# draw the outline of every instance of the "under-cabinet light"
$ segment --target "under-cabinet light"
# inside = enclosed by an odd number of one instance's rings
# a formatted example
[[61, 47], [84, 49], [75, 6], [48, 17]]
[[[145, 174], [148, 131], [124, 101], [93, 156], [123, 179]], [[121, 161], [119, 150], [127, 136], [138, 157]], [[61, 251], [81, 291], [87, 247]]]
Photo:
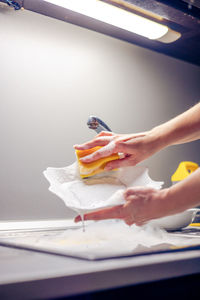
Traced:
[[45, 1], [81, 14], [98, 20], [125, 30], [145, 37], [151, 39], [155, 40], [159, 40], [163, 42], [168, 43], [172, 42], [178, 39], [181, 35], [181, 34], [170, 29], [166, 26], [158, 23], [125, 10], [110, 4], [97, 0], [43, 0]]

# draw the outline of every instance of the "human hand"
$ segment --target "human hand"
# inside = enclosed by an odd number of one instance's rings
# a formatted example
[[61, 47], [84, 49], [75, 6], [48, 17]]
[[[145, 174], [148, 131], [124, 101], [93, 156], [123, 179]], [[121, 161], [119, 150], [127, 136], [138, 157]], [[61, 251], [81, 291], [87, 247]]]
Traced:
[[160, 146], [156, 139], [156, 137], [153, 133], [153, 131], [146, 132], [135, 134], [117, 134], [109, 132], [104, 131], [99, 134], [92, 140], [85, 143], [81, 145], [74, 145], [74, 148], [78, 150], [83, 150], [92, 148], [96, 146], [102, 146], [102, 148], [91, 154], [80, 159], [84, 163], [89, 163], [97, 160], [101, 158], [106, 157], [114, 153], [122, 153], [122, 157], [118, 160], [112, 161], [106, 164], [105, 170], [111, 170], [117, 168], [129, 166], [133, 166], [144, 160], [152, 155], [156, 152], [160, 150]]
[[[116, 219], [120, 219], [124, 220], [126, 224], [130, 225], [135, 224], [139, 226], [144, 224], [152, 219], [159, 218], [167, 214], [168, 208], [164, 199], [166, 196], [166, 190], [158, 190], [148, 187], [136, 187], [134, 188], [128, 188], [124, 193], [125, 204], [99, 210], [94, 212], [88, 213], [84, 215], [84, 220], [93, 220]], [[75, 218], [75, 222], [80, 222], [82, 217], [78, 216]]]

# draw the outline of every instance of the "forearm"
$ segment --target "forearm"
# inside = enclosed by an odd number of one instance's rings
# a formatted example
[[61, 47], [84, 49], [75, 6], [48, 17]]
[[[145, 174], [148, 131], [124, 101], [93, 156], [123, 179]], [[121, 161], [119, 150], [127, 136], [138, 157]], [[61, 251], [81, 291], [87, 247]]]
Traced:
[[172, 214], [180, 212], [192, 207], [194, 207], [200, 205], [200, 168], [197, 169], [197, 170], [190, 175], [184, 180], [165, 190], [165, 195], [163, 203], [163, 209], [167, 211], [167, 214]]
[[182, 114], [167, 122], [162, 124], [159, 126], [152, 129], [151, 134], [157, 139], [160, 144], [161, 149], [171, 145], [179, 144], [188, 142], [200, 139], [200, 103], [199, 103], [193, 107]]

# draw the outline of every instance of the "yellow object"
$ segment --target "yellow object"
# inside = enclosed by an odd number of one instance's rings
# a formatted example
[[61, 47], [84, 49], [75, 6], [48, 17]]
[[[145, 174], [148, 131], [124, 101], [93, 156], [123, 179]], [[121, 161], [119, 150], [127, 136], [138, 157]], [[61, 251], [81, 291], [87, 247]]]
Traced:
[[101, 158], [93, 162], [89, 163], [84, 163], [80, 161], [80, 158], [84, 157], [93, 153], [101, 148], [103, 148], [99, 146], [93, 148], [85, 150], [75, 150], [77, 157], [79, 169], [80, 174], [81, 178], [84, 178], [92, 176], [97, 174], [103, 172], [106, 164], [110, 161], [116, 160], [120, 158], [118, 154], [117, 153], [110, 155], [111, 156]]
[[186, 178], [199, 167], [197, 163], [192, 162], [188, 161], [183, 161], [185, 162], [181, 162], [178, 167], [174, 174], [172, 175], [171, 180], [173, 182], [177, 182], [182, 180]]
[[188, 226], [191, 226], [200, 227], [200, 223], [192, 223]]

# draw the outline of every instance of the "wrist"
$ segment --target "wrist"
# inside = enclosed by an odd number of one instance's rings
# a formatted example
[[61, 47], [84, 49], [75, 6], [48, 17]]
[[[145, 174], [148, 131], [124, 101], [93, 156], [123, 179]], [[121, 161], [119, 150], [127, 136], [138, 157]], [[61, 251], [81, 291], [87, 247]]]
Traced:
[[163, 125], [162, 125], [154, 127], [150, 132], [150, 136], [151, 135], [154, 141], [159, 149], [157, 150], [161, 150], [167, 147], [172, 145], [173, 143], [173, 131], [169, 130], [171, 129]]
[[169, 188], [164, 188], [166, 189], [162, 189], [158, 191], [157, 198], [158, 198], [157, 200], [159, 203], [160, 213], [160, 217], [161, 217], [171, 214], [172, 209], [171, 204], [169, 198]]
[[156, 218], [160, 218], [178, 213], [179, 211], [180, 213], [180, 207], [179, 207], [177, 202], [175, 201], [174, 200], [173, 194], [171, 190], [171, 186], [170, 188], [167, 188], [159, 190], [155, 193], [154, 202], [155, 205], [154, 210], [156, 217]]
[[161, 218], [170, 214], [168, 204], [169, 204], [168, 201], [167, 197], [168, 189], [163, 189], [159, 190], [154, 190], [153, 193], [150, 194], [148, 200], [149, 198], [148, 204], [146, 208], [147, 219], [150, 220], [154, 219]]
[[[171, 187], [160, 190], [159, 200], [160, 200], [161, 213], [165, 216], [171, 215], [179, 213], [188, 208], [187, 205], [187, 203], [184, 203], [183, 204], [182, 198], [180, 198], [178, 194], [174, 188], [174, 186], [171, 186]], [[185, 205], [185, 204], [186, 204], [186, 208]]]
[[151, 144], [153, 144], [156, 151], [154, 152], [157, 152], [167, 147], [168, 145], [167, 139], [166, 138], [161, 127], [159, 126], [157, 127], [155, 127], [151, 130], [150, 130], [148, 135], [150, 139]]

